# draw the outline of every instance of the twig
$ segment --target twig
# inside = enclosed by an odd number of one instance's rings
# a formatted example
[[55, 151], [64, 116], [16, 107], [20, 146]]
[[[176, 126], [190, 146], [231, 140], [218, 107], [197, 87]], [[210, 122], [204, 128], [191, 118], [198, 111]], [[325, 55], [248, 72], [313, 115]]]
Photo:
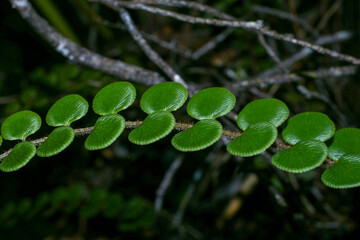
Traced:
[[156, 192], [156, 197], [154, 205], [155, 206], [155, 210], [158, 214], [162, 209], [163, 201], [164, 196], [172, 181], [175, 174], [181, 165], [183, 160], [183, 155], [180, 155], [173, 161], [166, 173], [159, 187]]
[[[217, 10], [201, 3], [189, 1], [173, 0], [133, 0], [132, 3], [138, 3], [148, 5], [161, 5], [174, 7], [184, 7], [193, 9], [210, 14], [211, 14], [220, 19], [235, 20], [237, 19], [232, 16]], [[234, 30], [233, 28], [228, 28], [222, 32], [213, 39], [208, 42], [203, 46], [197, 50], [191, 55], [190, 55], [193, 60], [198, 60], [202, 56], [216, 47], [220, 43], [226, 39]]]
[[177, 228], [181, 225], [184, 214], [187, 207], [196, 189], [196, 186], [197, 184], [201, 179], [203, 175], [203, 171], [201, 167], [200, 168], [196, 170], [193, 176], [193, 180], [188, 187], [175, 214], [174, 215], [172, 223], [173, 227]]
[[251, 10], [255, 12], [267, 14], [278, 17], [284, 19], [286, 19], [292, 22], [298, 23], [300, 25], [307, 31], [311, 33], [315, 36], [319, 35], [318, 34], [318, 32], [312, 28], [312, 27], [308, 22], [303, 19], [296, 16], [290, 13], [267, 7], [263, 6], [255, 5]]
[[172, 0], [133, 0], [130, 2], [134, 4], [155, 5], [157, 6], [160, 5], [172, 7], [183, 7], [197, 10], [206, 13], [210, 14], [220, 19], [235, 20], [235, 18], [230, 15], [229, 15], [218, 10], [201, 3], [193, 1]]
[[274, 62], [278, 64], [283, 71], [284, 73], [288, 73], [289, 71], [282, 65], [281, 61], [274, 51], [267, 43], [265, 39], [263, 34], [258, 33], [258, 38], [261, 45], [263, 46], [267, 53]]
[[[232, 140], [240, 136], [241, 136], [242, 132], [240, 131], [236, 131], [228, 130], [224, 129], [222, 132], [222, 136]], [[86, 136], [90, 134], [93, 130], [94, 128], [92, 125], [91, 127], [81, 128], [74, 129], [75, 135], [76, 136]], [[194, 124], [178, 122], [176, 122], [174, 129], [174, 130], [179, 131], [184, 131], [194, 126]], [[278, 138], [275, 142], [274, 145], [277, 149], [282, 150], [290, 147], [292, 146], [286, 143], [282, 140]], [[139, 126], [144, 122], [142, 121], [126, 121], [125, 124], [125, 128], [128, 129], [133, 129]], [[47, 140], [48, 137], [45, 137], [41, 138], [29, 141], [37, 146], [41, 145], [43, 143]], [[1, 154], [0, 157], [0, 162], [8, 156], [12, 149], [10, 149]], [[329, 159], [327, 159], [327, 166], [331, 166], [335, 162]]]
[[[160, 39], [156, 36], [152, 34], [149, 34], [143, 31], [139, 31], [143, 36], [147, 40], [157, 44], [162, 47], [187, 58], [191, 58], [192, 52], [190, 49], [184, 46], [179, 45], [174, 42], [167, 42]], [[106, 20], [102, 19], [98, 19], [97, 22], [109, 27], [124, 30], [128, 31], [127, 30], [123, 23], [112, 23]]]
[[321, 54], [330, 56], [337, 59], [349, 62], [356, 65], [360, 65], [360, 59], [325, 48], [318, 45], [294, 38], [290, 36], [278, 33], [263, 26], [262, 21], [250, 22], [234, 20], [226, 20], [202, 18], [181, 14], [174, 12], [158, 8], [130, 2], [119, 1], [109, 0], [89, 0], [91, 1], [104, 3], [106, 5], [117, 10], [120, 8], [124, 7], [132, 9], [136, 9], [146, 11], [151, 13], [169, 17], [182, 21], [194, 24], [202, 24], [215, 26], [238, 27], [243, 28], [247, 30], [258, 32], [270, 37], [304, 47], [309, 48]]
[[222, 32], [214, 38], [213, 39], [209, 41], [204, 45], [193, 53], [191, 56], [193, 60], [197, 60], [202, 56], [213, 49], [220, 43], [224, 41], [234, 30], [234, 28], [228, 28]]
[[[324, 68], [320, 69], [311, 71], [304, 71], [297, 74], [294, 73], [290, 74], [283, 74], [267, 77], [256, 77], [252, 79], [240, 81], [229, 85], [226, 88], [234, 92], [241, 90], [242, 91], [249, 88], [256, 87], [265, 87], [269, 85], [276, 84], [281, 84], [293, 82], [298, 82], [304, 80], [304, 76], [315, 78], [326, 78], [331, 77], [336, 78], [354, 75], [357, 73], [358, 68], [355, 66], [349, 65], [351, 66], [347, 66]], [[231, 76], [232, 78], [235, 76]]]
[[[266, 71], [258, 75], [258, 77], [267, 77], [275, 74], [280, 73], [282, 68], [288, 68], [294, 64], [302, 59], [306, 58], [314, 52], [312, 49], [308, 48], [304, 48], [299, 51], [290, 57], [281, 62], [281, 66], [279, 64], [273, 68]], [[351, 34], [347, 31], [339, 31], [337, 33], [320, 37], [316, 40], [315, 44], [322, 45], [338, 42], [343, 41], [345, 41], [351, 38]]]
[[343, 1], [344, 0], [337, 0], [328, 10], [323, 16], [318, 25], [316, 28], [319, 31], [321, 31], [324, 26], [325, 26], [331, 17], [340, 7]]
[[304, 78], [295, 74], [284, 74], [286, 75], [281, 74], [283, 75], [278, 75], [270, 77], [262, 78], [255, 78], [248, 80], [241, 81], [236, 83], [234, 83], [226, 87], [227, 88], [232, 90], [230, 91], [236, 91], [240, 90], [243, 91], [246, 89], [254, 87], [265, 87], [269, 85], [276, 84], [281, 84], [293, 82], [297, 82], [303, 80]]
[[336, 66], [328, 68], [321, 68], [317, 70], [311, 71], [307, 71], [301, 72], [304, 74], [312, 77], [321, 78], [330, 78], [328, 77], [336, 78], [354, 75], [358, 72], [358, 68], [355, 66], [349, 65], [351, 66], [342, 66], [340, 67]]
[[122, 19], [127, 29], [132, 36], [133, 38], [138, 44], [151, 61], [164, 71], [172, 81], [177, 82], [183, 85], [188, 89], [188, 87], [184, 80], [182, 79], [180, 75], [175, 72], [170, 65], [169, 65], [160, 57], [158, 53], [153, 50], [144, 38], [136, 27], [132, 20], [130, 15], [124, 8], [120, 8], [119, 10], [121, 19]]
[[17, 9], [24, 19], [28, 21], [42, 37], [48, 41], [60, 54], [72, 61], [100, 70], [104, 72], [127, 80], [131, 80], [136, 82], [150, 86], [165, 81], [165, 79], [157, 73], [142, 68], [127, 64], [119, 60], [109, 59], [80, 46], [63, 36], [56, 31], [42, 18], [37, 14], [28, 0], [9, 0], [12, 4], [13, 7]]

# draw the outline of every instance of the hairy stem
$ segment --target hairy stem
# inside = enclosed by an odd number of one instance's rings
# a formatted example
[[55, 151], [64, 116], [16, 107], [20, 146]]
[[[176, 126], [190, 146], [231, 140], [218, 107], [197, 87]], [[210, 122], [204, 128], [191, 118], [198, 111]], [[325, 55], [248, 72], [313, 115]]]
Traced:
[[[91, 126], [91, 127], [80, 128], [74, 129], [75, 133], [75, 136], [86, 136], [90, 134], [93, 130], [95, 126]], [[234, 139], [240, 136], [243, 133], [240, 131], [235, 131], [223, 129], [222, 136], [227, 138], [230, 139]], [[177, 122], [175, 125], [174, 130], [179, 131], [183, 131], [188, 129], [194, 126], [194, 124], [192, 123], [187, 123]], [[273, 145], [273, 147], [274, 147], [279, 150], [283, 150], [291, 147], [292, 146], [286, 143], [281, 139], [277, 139]], [[126, 121], [125, 124], [125, 129], [134, 129], [139, 126], [144, 122], [139, 120], [137, 121]], [[41, 138], [29, 141], [37, 146], [38, 146], [45, 142], [46, 141], [48, 137], [45, 137]], [[7, 151], [0, 155], [0, 162], [1, 162], [8, 156], [12, 149], [7, 150]], [[329, 159], [326, 159], [325, 166], [328, 167], [335, 163], [335, 162]]]

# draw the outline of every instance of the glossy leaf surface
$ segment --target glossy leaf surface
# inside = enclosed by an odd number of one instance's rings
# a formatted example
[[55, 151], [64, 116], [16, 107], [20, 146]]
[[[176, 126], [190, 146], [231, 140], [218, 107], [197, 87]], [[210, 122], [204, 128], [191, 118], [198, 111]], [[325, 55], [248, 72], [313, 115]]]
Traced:
[[39, 115], [34, 112], [26, 110], [25, 111], [21, 111], [13, 114], [7, 118], [6, 118], [1, 127], [1, 133], [4, 139], [9, 140], [15, 140], [24, 139], [30, 135], [34, 133], [40, 128], [41, 124], [41, 119]]
[[125, 127], [125, 119], [121, 115], [115, 114], [106, 115], [99, 118], [96, 122], [93, 130], [87, 138], [85, 142], [85, 148], [89, 150], [96, 150], [105, 148], [112, 144], [121, 134]]
[[46, 141], [39, 146], [37, 150], [37, 155], [41, 157], [49, 157], [58, 154], [71, 144], [75, 136], [74, 130], [70, 127], [59, 127], [55, 129], [54, 129], [48, 137]]
[[227, 147], [227, 151], [233, 155], [245, 157], [253, 156], [262, 153], [274, 143], [277, 137], [277, 130], [274, 124], [267, 122], [259, 122], [261, 123], [256, 123], [249, 126], [247, 128], [243, 133], [243, 134], [230, 142]]
[[144, 145], [149, 144], [155, 142], [168, 135], [173, 129], [175, 125], [175, 119], [173, 115], [169, 112], [157, 112], [151, 114], [145, 118], [144, 122], [138, 127], [131, 131], [128, 138], [129, 138], [130, 142], [140, 145]]
[[262, 99], [254, 101], [246, 105], [243, 109], [238, 116], [237, 123], [241, 130], [245, 130], [249, 125], [260, 122], [269, 122], [273, 123], [276, 127], [280, 126], [287, 118], [289, 114], [289, 110], [285, 104], [281, 101], [273, 98], [269, 98], [267, 99]]
[[140, 102], [141, 107], [143, 111], [149, 114], [161, 111], [174, 111], [180, 108], [185, 102], [187, 98], [188, 93], [185, 87], [181, 84], [173, 82], [165, 82], [153, 86], [148, 89], [143, 95]]
[[17, 144], [16, 144], [9, 154], [2, 162], [0, 165], [0, 170], [4, 172], [10, 172], [15, 171], [26, 165], [34, 156], [36, 153], [36, 148], [34, 144], [29, 142], [21, 142]]
[[316, 112], [307, 112], [301, 113], [296, 115], [288, 120], [288, 122], [286, 126], [282, 132], [283, 137], [286, 142], [293, 145], [300, 141], [309, 140], [314, 140], [325, 141], [332, 137], [335, 131], [335, 126], [333, 122], [324, 114]]
[[96, 95], [93, 100], [93, 105], [92, 105], [94, 112], [100, 115], [115, 114], [122, 110], [127, 108], [134, 102], [136, 95], [136, 91], [134, 87], [131, 83], [127, 82], [116, 82], [106, 86], [99, 91]]
[[226, 89], [217, 87], [210, 88], [204, 89], [195, 94], [190, 100], [187, 106], [187, 110], [188, 114], [194, 118], [199, 120], [206, 119], [214, 119], [222, 116], [226, 114], [232, 110], [235, 104], [236, 99], [232, 93]]
[[328, 151], [328, 157], [334, 160], [338, 160], [342, 155], [352, 153], [360, 153], [360, 129], [352, 128], [345, 128], [335, 132], [333, 139], [333, 140], [329, 146]]
[[319, 166], [323, 163], [327, 156], [327, 149], [326, 145], [322, 142], [317, 140], [306, 140], [304, 141], [300, 141], [290, 148], [281, 151], [275, 154], [272, 158], [272, 162], [275, 166], [284, 171], [295, 173], [299, 173], [309, 171]]
[[202, 120], [198, 122], [192, 127], [184, 131], [177, 133], [172, 139], [171, 143], [177, 150], [185, 152], [202, 150], [212, 145], [219, 140], [222, 134], [222, 130], [223, 130], [222, 126], [219, 122], [215, 120], [210, 119], [208, 120]]
[[60, 99], [50, 108], [46, 116], [46, 121], [48, 125], [53, 126], [66, 126], [79, 119], [83, 117], [87, 113], [88, 109], [88, 103], [84, 98], [79, 95], [75, 94], [71, 94]]
[[335, 188], [349, 188], [356, 187], [360, 186], [360, 154], [358, 153], [356, 154], [346, 154], [340, 157], [336, 163], [325, 170], [321, 177], [321, 179], [325, 185]]

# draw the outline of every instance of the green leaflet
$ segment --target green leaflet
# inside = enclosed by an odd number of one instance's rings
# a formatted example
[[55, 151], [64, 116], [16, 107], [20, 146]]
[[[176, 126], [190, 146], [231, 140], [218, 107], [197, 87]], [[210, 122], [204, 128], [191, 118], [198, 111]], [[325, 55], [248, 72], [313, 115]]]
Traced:
[[333, 122], [324, 114], [316, 112], [307, 112], [301, 113], [296, 115], [288, 120], [288, 122], [286, 126], [282, 132], [283, 137], [286, 142], [293, 145], [300, 141], [307, 140], [314, 140], [325, 141], [332, 137], [335, 131], [335, 126]]
[[30, 135], [34, 133], [40, 128], [41, 124], [41, 119], [39, 115], [31, 111], [25, 110], [26, 111], [21, 111], [13, 114], [7, 118], [6, 118], [1, 127], [1, 133], [4, 139], [9, 140], [19, 140], [19, 139], [23, 140]]
[[[329, 141], [329, 151], [323, 142], [329, 139], [334, 133], [335, 125], [325, 114], [313, 112], [299, 114], [291, 118], [282, 133], [285, 141], [294, 146], [279, 152], [273, 156], [272, 163], [277, 167], [285, 171], [296, 173], [310, 170], [321, 165], [326, 158], [327, 153], [330, 158], [338, 161], [324, 172], [322, 179], [326, 185], [337, 188], [343, 188], [360, 186], [360, 129], [348, 128], [337, 131], [332, 141]], [[200, 91], [191, 98], [187, 107], [188, 112], [192, 117], [201, 120], [192, 127], [173, 136], [171, 144], [180, 151], [196, 151], [209, 147], [221, 138], [223, 131], [222, 125], [214, 119], [230, 112], [235, 103], [235, 98], [228, 90], [221, 88], [209, 88]], [[288, 117], [289, 111], [284, 103], [276, 99], [262, 99], [250, 103], [238, 114], [237, 125], [244, 130], [243, 134], [229, 143], [227, 147], [228, 152], [234, 155], [245, 157], [256, 155], [264, 151], [273, 144], [277, 136], [277, 129]], [[148, 89], [143, 96], [140, 103], [142, 109], [150, 114], [143, 123], [129, 134], [129, 140], [136, 144], [143, 145], [152, 143], [166, 136], [172, 131], [176, 124], [174, 116], [169, 112], [176, 110], [182, 106], [187, 98], [187, 91], [181, 84], [169, 82], [156, 85]], [[135, 88], [129, 82], [117, 82], [107, 86], [100, 90], [93, 100], [93, 108], [95, 112], [103, 116], [99, 117], [92, 132], [85, 141], [85, 147], [89, 150], [95, 150], [105, 148], [114, 142], [121, 134], [125, 127], [125, 119], [116, 113], [132, 105], [136, 95]], [[75, 133], [68, 125], [84, 116], [88, 109], [88, 104], [85, 99], [78, 95], [74, 94], [65, 97], [56, 102], [50, 109], [46, 117], [48, 124], [52, 126], [61, 126], [52, 131], [46, 141], [37, 148], [37, 154], [42, 157], [52, 156], [62, 151], [73, 141]], [[25, 165], [35, 155], [36, 149], [34, 143], [24, 141], [31, 134], [37, 131], [41, 125], [41, 119], [36, 113], [29, 111], [21, 111], [8, 117], [1, 126], [1, 132], [5, 140], [21, 140], [0, 165], [0, 171], [14, 171]], [[0, 135], [0, 146], [3, 139]], [[108, 211], [109, 216], [114, 214]]]
[[221, 124], [217, 121], [212, 119], [202, 120], [198, 122], [192, 127], [186, 130], [176, 134], [172, 139], [171, 143], [177, 150], [185, 152], [202, 150], [212, 145], [219, 140], [222, 134], [223, 129]]
[[58, 126], [68, 126], [73, 122], [83, 117], [87, 113], [88, 109], [88, 103], [84, 98], [79, 95], [75, 94], [71, 94], [64, 97], [58, 100], [49, 110], [46, 116], [46, 121], [48, 125], [57, 127]]
[[35, 155], [36, 153], [36, 148], [34, 144], [29, 142], [21, 142], [17, 144], [16, 144], [9, 154], [2, 162], [0, 165], [0, 170], [4, 172], [10, 172], [15, 171], [26, 165]]
[[194, 118], [199, 120], [208, 119], [214, 119], [222, 116], [226, 114], [232, 110], [235, 104], [236, 98], [231, 92], [224, 88], [216, 87], [204, 89], [195, 94], [190, 100], [187, 106], [187, 110], [188, 114]]
[[130, 141], [135, 144], [142, 145], [149, 144], [155, 142], [168, 135], [173, 129], [175, 125], [175, 119], [173, 115], [169, 112], [157, 112], [151, 114], [147, 116], [141, 125], [133, 130], [131, 132], [128, 137]]
[[321, 177], [321, 179], [325, 185], [335, 188], [349, 188], [356, 187], [360, 186], [360, 153], [354, 154], [346, 154], [340, 157], [336, 163], [325, 170]]
[[266, 99], [262, 99], [254, 101], [246, 105], [243, 109], [239, 114], [237, 119], [237, 123], [241, 130], [245, 130], [249, 125], [260, 122], [269, 122], [273, 123], [276, 127], [280, 126], [287, 118], [289, 114], [289, 110], [285, 104], [281, 101], [273, 98]]
[[75, 136], [74, 130], [70, 127], [64, 126], [66, 127], [59, 127], [53, 130], [45, 142], [40, 145], [37, 150], [37, 155], [41, 157], [49, 157], [58, 154], [71, 144]]
[[305, 141], [300, 141], [290, 148], [281, 151], [275, 154], [272, 158], [272, 163], [278, 168], [284, 171], [295, 173], [299, 173], [309, 171], [319, 166], [323, 163], [326, 158], [327, 154], [327, 149], [326, 145], [322, 142], [317, 140], [303, 140]]
[[332, 160], [337, 160], [342, 156], [345, 154], [354, 153], [360, 153], [360, 129], [352, 128], [345, 128], [340, 130], [339, 130], [334, 134], [333, 139], [333, 140], [329, 146], [328, 153], [329, 158], [334, 159]]
[[230, 154], [245, 157], [253, 156], [262, 153], [274, 143], [277, 137], [277, 130], [274, 124], [267, 122], [260, 122], [250, 125], [242, 134], [242, 135], [233, 140], [228, 144], [227, 149]]
[[172, 82], [165, 82], [153, 86], [148, 89], [143, 95], [140, 102], [141, 107], [144, 112], [150, 114], [161, 111], [170, 111], [168, 112], [174, 111], [180, 108], [185, 102], [187, 98], [188, 94], [186, 88], [182, 85], [178, 83]]
[[127, 82], [116, 82], [106, 86], [99, 91], [96, 95], [93, 100], [93, 105], [92, 105], [94, 112], [100, 115], [115, 114], [122, 110], [127, 108], [134, 102], [136, 95], [136, 91], [134, 87], [131, 83]]
[[85, 142], [85, 148], [89, 150], [96, 150], [105, 148], [112, 144], [121, 134], [125, 127], [125, 119], [121, 115], [115, 114], [106, 115], [99, 118], [96, 122], [93, 130], [87, 138]]

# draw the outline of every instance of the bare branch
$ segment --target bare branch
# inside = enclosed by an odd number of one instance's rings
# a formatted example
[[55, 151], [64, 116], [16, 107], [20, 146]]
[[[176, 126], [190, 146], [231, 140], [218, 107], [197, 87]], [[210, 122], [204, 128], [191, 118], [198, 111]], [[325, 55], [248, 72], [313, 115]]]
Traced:
[[355, 75], [358, 71], [358, 68], [350, 65], [351, 66], [346, 66], [336, 67], [338, 66], [327, 68], [323, 68], [313, 71], [304, 71], [303, 74], [317, 78], [328, 78], [330, 77], [335, 78], [339, 78], [347, 76]]
[[130, 80], [150, 86], [165, 81], [165, 79], [157, 73], [142, 68], [127, 64], [119, 60], [109, 59], [80, 46], [63, 36], [56, 31], [42, 18], [36, 13], [28, 0], [8, 0], [12, 3], [13, 7], [17, 9], [24, 19], [28, 21], [42, 37], [48, 41], [60, 54], [72, 61], [93, 68], [126, 80]]
[[198, 10], [198, 11], [210, 14], [220, 19], [235, 20], [237, 19], [230, 15], [229, 15], [218, 10], [201, 3], [192, 1], [172, 0], [132, 0], [131, 3], [136, 4], [153, 5], [157, 6], [160, 5], [174, 7], [183, 7]]
[[208, 42], [200, 48], [195, 51], [191, 56], [193, 60], [197, 60], [202, 56], [213, 49], [220, 43], [224, 41], [234, 30], [234, 28], [228, 28], [226, 29], [214, 38]]
[[183, 161], [183, 155], [180, 155], [173, 161], [166, 173], [159, 187], [156, 192], [156, 197], [154, 205], [155, 207], [155, 211], [158, 213], [162, 210], [163, 200], [165, 194], [171, 183], [173, 179], [175, 174], [181, 165]]
[[337, 59], [349, 62], [356, 65], [360, 65], [360, 59], [347, 55], [322, 47], [318, 45], [294, 38], [290, 36], [278, 33], [263, 26], [262, 21], [253, 22], [249, 22], [236, 20], [228, 20], [212, 19], [195, 17], [161, 9], [156, 7], [146, 6], [142, 4], [138, 4], [130, 2], [119, 1], [109, 0], [89, 0], [91, 1], [104, 3], [104, 4], [117, 10], [122, 7], [141, 10], [160, 15], [170, 17], [182, 21], [194, 24], [202, 24], [216, 26], [239, 27], [248, 30], [258, 32], [270, 37], [297, 45], [309, 48], [321, 54], [330, 56]]
[[246, 89], [253, 87], [265, 87], [269, 85], [276, 84], [280, 84], [293, 82], [297, 82], [303, 80], [303, 78], [295, 74], [289, 74], [285, 75], [279, 75], [271, 77], [263, 78], [256, 78], [249, 80], [241, 81], [237, 83], [231, 84], [232, 85], [226, 88], [231, 89], [233, 90], [231, 91], [236, 91], [240, 90], [243, 91]]
[[256, 12], [261, 13], [272, 15], [280, 18], [289, 20], [289, 21], [297, 23], [302, 26], [305, 30], [311, 33], [315, 36], [319, 35], [318, 34], [318, 32], [312, 28], [308, 22], [303, 19], [296, 16], [290, 13], [267, 7], [263, 6], [255, 5], [252, 9], [252, 11]]
[[98, 2], [103, 3], [108, 6], [117, 10], [122, 7], [133, 9], [141, 10], [160, 15], [164, 16], [171, 17], [180, 21], [186, 22], [194, 24], [203, 24], [216, 26], [229, 27], [239, 27], [250, 30], [259, 30], [263, 26], [261, 22], [251, 22], [235, 20], [211, 19], [205, 18], [195, 17], [161, 9], [156, 7], [147, 6], [142, 4], [138, 4], [130, 2], [119, 1], [109, 0], [88, 0], [94, 2]]
[[331, 17], [338, 9], [342, 4], [343, 0], [338, 0], [334, 2], [334, 3], [323, 16], [321, 20], [316, 28], [318, 31], [322, 30], [322, 29], [327, 23]]
[[278, 56], [277, 56], [275, 52], [267, 43], [263, 35], [263, 34], [258, 33], [258, 38], [260, 43], [265, 49], [268, 54], [274, 62], [278, 64], [281, 69], [284, 73], [288, 73], [289, 71], [282, 65], [281, 61]]
[[158, 66], [161, 70], [165, 72], [172, 81], [177, 82], [183, 85], [188, 89], [188, 87], [184, 80], [182, 79], [180, 75], [175, 72], [172, 67], [165, 62], [159, 55], [158, 53], [153, 50], [144, 38], [136, 27], [131, 18], [129, 13], [125, 10], [125, 9], [121, 8], [119, 9], [120, 15], [120, 16], [129, 32], [131, 34], [133, 38], [138, 44], [151, 61]]
[[[282, 68], [288, 68], [294, 64], [302, 59], [306, 58], [314, 52], [313, 49], [308, 48], [304, 48], [299, 51], [290, 57], [281, 62], [281, 66], [279, 64], [273, 68], [266, 71], [257, 76], [261, 78], [271, 76], [275, 74], [277, 74], [281, 72]], [[318, 38], [315, 43], [319, 45], [323, 45], [338, 42], [345, 41], [351, 38], [351, 34], [349, 32], [345, 31], [340, 31], [338, 32], [330, 35], [326, 35]]]
[[298, 82], [304, 80], [304, 76], [315, 78], [324, 78], [331, 77], [336, 78], [354, 75], [357, 71], [357, 66], [352, 66], [334, 67], [324, 69], [320, 69], [312, 71], [304, 71], [298, 74], [284, 74], [266, 77], [259, 77], [248, 80], [238, 81], [240, 82], [230, 84], [227, 88], [235, 92], [239, 91], [243, 91], [249, 88], [256, 87], [265, 87], [269, 85], [276, 84], [281, 84], [294, 82]]
[[[173, 41], [171, 42], [167, 42], [160, 39], [156, 36], [152, 34], [147, 33], [143, 31], [139, 30], [143, 37], [149, 41], [150, 41], [162, 47], [182, 56], [187, 58], [191, 58], [192, 53], [191, 49], [188, 48], [184, 46], [182, 46]], [[100, 18], [96, 21], [102, 24], [111, 28], [119, 29], [127, 31], [127, 29], [124, 24], [120, 23], [112, 23], [106, 20]]]

